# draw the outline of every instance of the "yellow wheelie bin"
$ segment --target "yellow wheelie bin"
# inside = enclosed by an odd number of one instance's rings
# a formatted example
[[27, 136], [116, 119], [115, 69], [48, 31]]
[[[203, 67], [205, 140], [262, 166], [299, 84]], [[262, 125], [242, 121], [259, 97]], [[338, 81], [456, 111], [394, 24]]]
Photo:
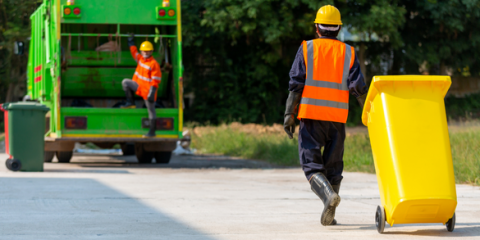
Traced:
[[441, 223], [446, 225], [448, 231], [453, 231], [455, 224], [455, 211], [457, 203], [455, 181], [445, 107], [444, 98], [451, 84], [450, 76], [406, 75], [402, 76], [375, 76], [372, 81], [364, 107], [362, 117], [363, 124], [368, 127], [382, 206], [378, 206], [375, 219], [378, 232], [383, 233], [386, 221], [391, 227], [395, 224], [430, 223]]

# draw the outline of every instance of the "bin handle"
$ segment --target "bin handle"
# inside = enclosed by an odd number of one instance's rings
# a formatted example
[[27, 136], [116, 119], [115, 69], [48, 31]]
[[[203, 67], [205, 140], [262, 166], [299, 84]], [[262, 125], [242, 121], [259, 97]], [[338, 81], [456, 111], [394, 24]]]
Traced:
[[3, 107], [3, 103], [1, 103], [0, 106], [0, 110], [4, 112], [6, 112], [6, 111]]

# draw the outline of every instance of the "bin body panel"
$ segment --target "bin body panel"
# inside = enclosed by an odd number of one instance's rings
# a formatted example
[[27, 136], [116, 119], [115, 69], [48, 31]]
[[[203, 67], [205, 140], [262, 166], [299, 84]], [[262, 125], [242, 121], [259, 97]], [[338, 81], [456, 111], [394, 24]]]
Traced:
[[453, 216], [456, 205], [456, 193], [452, 159], [444, 101], [444, 96], [451, 83], [449, 77], [437, 76], [383, 76], [375, 77], [367, 98], [367, 102], [363, 115], [363, 123], [368, 126], [369, 131], [382, 204], [386, 212], [387, 221], [391, 226], [395, 223], [445, 223]]
[[10, 103], [5, 108], [8, 112], [8, 122], [9, 154], [12, 158], [17, 159], [22, 163], [22, 167], [20, 171], [43, 171], [44, 151], [45, 119], [45, 115], [48, 110], [45, 106], [34, 103]]

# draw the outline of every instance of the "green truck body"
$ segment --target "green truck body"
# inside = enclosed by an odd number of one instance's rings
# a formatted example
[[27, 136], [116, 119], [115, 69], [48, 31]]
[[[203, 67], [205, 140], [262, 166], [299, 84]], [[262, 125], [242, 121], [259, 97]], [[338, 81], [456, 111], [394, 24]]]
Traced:
[[[46, 152], [72, 152], [74, 142], [91, 142], [107, 147], [117, 143], [123, 144], [134, 143], [138, 159], [142, 158], [138, 152], [145, 152], [151, 155], [157, 152], [171, 152], [175, 147], [175, 142], [182, 137], [183, 109], [181, 14], [180, 0], [143, 0], [139, 2], [131, 0], [75, 0], [73, 4], [66, 0], [45, 0], [31, 17], [32, 33], [29, 50], [27, 95], [32, 100], [38, 101], [51, 109], [47, 115]], [[138, 47], [143, 41], [148, 40], [154, 44], [155, 50], [153, 55], [162, 67], [162, 80], [157, 93], [157, 138], [143, 140], [142, 135], [148, 131], [148, 113], [141, 98], [136, 98], [137, 109], [122, 109], [118, 107], [125, 96], [121, 83], [123, 79], [132, 79], [137, 64], [130, 54], [127, 39], [130, 33], [135, 33], [135, 42]]]

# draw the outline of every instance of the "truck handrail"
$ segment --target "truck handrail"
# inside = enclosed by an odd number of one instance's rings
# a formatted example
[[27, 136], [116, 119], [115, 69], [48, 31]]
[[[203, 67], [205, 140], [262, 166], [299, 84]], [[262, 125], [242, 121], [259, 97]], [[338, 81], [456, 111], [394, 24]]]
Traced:
[[[81, 36], [88, 37], [105, 37], [114, 36], [125, 37], [129, 37], [132, 35], [126, 34], [118, 34], [114, 33], [110, 34], [102, 34], [84, 33], [62, 33], [61, 36], [69, 36], [76, 37], [78, 36], [83, 37]], [[154, 37], [171, 38], [175, 38], [178, 36], [174, 35], [165, 35], [147, 34], [135, 34], [134, 37]]]

